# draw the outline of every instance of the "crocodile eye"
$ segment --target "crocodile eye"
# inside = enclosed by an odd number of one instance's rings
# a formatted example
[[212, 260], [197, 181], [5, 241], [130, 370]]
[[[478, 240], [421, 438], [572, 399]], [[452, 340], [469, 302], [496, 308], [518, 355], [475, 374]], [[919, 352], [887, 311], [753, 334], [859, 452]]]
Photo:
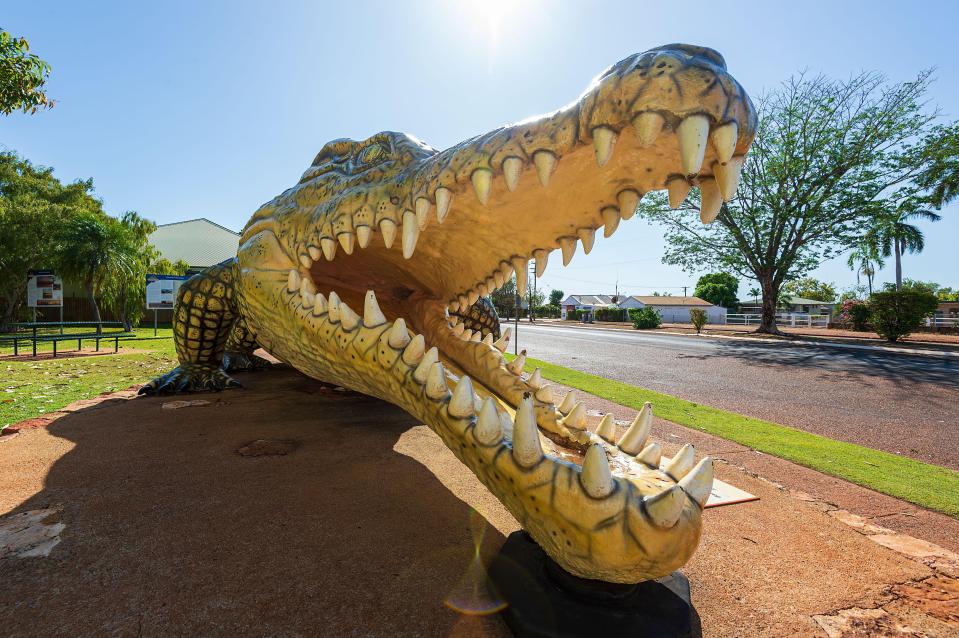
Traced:
[[358, 165], [366, 166], [378, 163], [386, 159], [388, 155], [387, 149], [381, 144], [373, 144], [362, 149], [357, 158]]

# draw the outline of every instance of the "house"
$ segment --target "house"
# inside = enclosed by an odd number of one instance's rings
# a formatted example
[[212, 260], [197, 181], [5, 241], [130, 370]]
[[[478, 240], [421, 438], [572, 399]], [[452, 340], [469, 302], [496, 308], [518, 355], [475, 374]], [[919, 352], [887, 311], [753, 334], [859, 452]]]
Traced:
[[240, 234], [204, 218], [159, 225], [156, 231], [149, 236], [149, 242], [160, 252], [163, 257], [172, 262], [180, 260], [187, 262], [190, 266], [189, 274], [193, 274], [218, 263], [236, 256]]
[[584, 319], [591, 320], [594, 309], [601, 307], [614, 307], [617, 305], [612, 296], [608, 295], [583, 295], [568, 295], [561, 303], [561, 317], [564, 321], [567, 317], [568, 312], [575, 310], [584, 311], [587, 315]]
[[726, 309], [712, 304], [700, 298], [692, 296], [648, 296], [632, 295], [624, 298], [618, 305], [623, 309], [651, 307], [659, 313], [664, 323], [691, 323], [690, 310], [694, 308], [700, 308], [707, 312], [708, 323], [721, 324], [726, 322]]
[[[784, 295], [781, 299], [777, 312], [786, 315], [790, 314], [799, 315], [831, 315], [836, 304], [794, 296]], [[754, 299], [740, 305], [739, 313], [748, 314], [762, 314], [762, 303], [760, 299]]]

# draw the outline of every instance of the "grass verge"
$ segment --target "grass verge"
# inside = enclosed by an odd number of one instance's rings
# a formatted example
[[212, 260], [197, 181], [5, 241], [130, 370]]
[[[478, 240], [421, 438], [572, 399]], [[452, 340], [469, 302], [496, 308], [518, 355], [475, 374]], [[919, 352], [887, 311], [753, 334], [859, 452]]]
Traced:
[[542, 361], [527, 359], [528, 370], [539, 366], [544, 377], [637, 410], [647, 401], [652, 402], [658, 417], [732, 441], [751, 448], [954, 517], [959, 519], [959, 472], [897, 455], [831, 439], [774, 423], [699, 404], [643, 388], [581, 372]]

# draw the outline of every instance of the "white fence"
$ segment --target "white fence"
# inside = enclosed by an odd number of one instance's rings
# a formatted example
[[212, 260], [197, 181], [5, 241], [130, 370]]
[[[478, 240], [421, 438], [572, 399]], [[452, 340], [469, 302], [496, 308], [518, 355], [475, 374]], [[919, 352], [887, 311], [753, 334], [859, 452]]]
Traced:
[[[829, 321], [829, 315], [814, 315], [802, 313], [776, 314], [776, 321], [780, 326], [797, 327], [828, 327]], [[757, 325], [761, 323], [761, 314], [726, 314], [726, 324], [739, 325]]]
[[959, 327], [959, 317], [934, 317], [925, 319], [925, 326], [932, 328], [955, 328]]

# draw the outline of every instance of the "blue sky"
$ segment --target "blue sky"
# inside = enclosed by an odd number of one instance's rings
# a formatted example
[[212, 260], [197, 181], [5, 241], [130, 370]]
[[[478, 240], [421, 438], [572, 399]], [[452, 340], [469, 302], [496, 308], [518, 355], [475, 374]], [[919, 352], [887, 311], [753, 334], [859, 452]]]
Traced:
[[[404, 130], [440, 148], [511, 121], [555, 109], [574, 99], [598, 72], [627, 55], [673, 41], [711, 46], [724, 54], [730, 70], [754, 96], [802, 69], [842, 78], [862, 70], [877, 70], [900, 82], [928, 67], [938, 69], [930, 97], [949, 119], [959, 118], [959, 72], [953, 52], [959, 3], [870, 2], [603, 2], [422, 0], [406, 2], [364, 1], [330, 3], [272, 0], [268, 2], [34, 2], [6, 3], [0, 27], [28, 38], [33, 49], [54, 66], [48, 93], [58, 101], [52, 112], [0, 119], [0, 143], [39, 164], [53, 166], [62, 180], [92, 177], [109, 212], [135, 210], [160, 223], [202, 216], [238, 230], [258, 206], [294, 183], [325, 141], [343, 136], [361, 139], [380, 130]], [[640, 295], [694, 284], [697, 276], [660, 263], [664, 245], [660, 230], [638, 219], [622, 225], [612, 239], [600, 240], [590, 258], [576, 257], [568, 268], [550, 267], [540, 284], [572, 293], [610, 293], [618, 276], [621, 291]], [[926, 226], [926, 252], [904, 257], [904, 275], [958, 287], [959, 208], [946, 208], [943, 222]], [[847, 288], [855, 280], [840, 258], [823, 265], [813, 274]], [[884, 269], [879, 280], [892, 279], [891, 267]]]

